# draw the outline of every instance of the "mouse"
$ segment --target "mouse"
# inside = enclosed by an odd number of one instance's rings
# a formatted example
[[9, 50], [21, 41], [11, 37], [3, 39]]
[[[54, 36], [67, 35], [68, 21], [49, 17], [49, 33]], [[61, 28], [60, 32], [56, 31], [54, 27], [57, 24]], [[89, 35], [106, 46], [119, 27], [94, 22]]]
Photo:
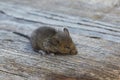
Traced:
[[68, 29], [67, 28], [63, 28], [63, 30], [58, 30], [52, 27], [45, 26], [41, 26], [43, 27], [40, 27], [36, 29], [32, 32], [31, 36], [26, 35], [19, 32], [12, 32], [18, 35], [22, 36], [28, 39], [29, 39], [33, 49], [35, 52], [39, 52], [41, 50], [46, 52], [47, 53], [51, 53], [63, 55], [68, 55], [66, 54], [74, 55], [78, 53], [77, 50], [77, 49], [71, 37]]

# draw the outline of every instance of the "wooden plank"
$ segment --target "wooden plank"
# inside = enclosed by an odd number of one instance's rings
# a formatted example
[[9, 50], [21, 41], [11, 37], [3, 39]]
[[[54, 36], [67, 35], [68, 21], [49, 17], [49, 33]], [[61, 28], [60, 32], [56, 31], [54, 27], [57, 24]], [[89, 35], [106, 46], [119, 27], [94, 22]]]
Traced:
[[[61, 79], [66, 80], [66, 79], [71, 80], [118, 80], [120, 79], [120, 53], [120, 28], [117, 26], [111, 24], [107, 24], [102, 22], [89, 20], [90, 19], [84, 19], [77, 17], [70, 16], [62, 14], [44, 11], [42, 11], [35, 9], [27, 7], [24, 7], [17, 5], [2, 3], [0, 3], [0, 17], [1, 15], [0, 22], [0, 72], [3, 76], [1, 77], [7, 77], [5, 76], [10, 75], [6, 78], [14, 79], [10, 77], [12, 75], [17, 77], [15, 77], [15, 79], [24, 80], [54, 80], [58, 79], [59, 80]], [[67, 26], [76, 45], [78, 50], [78, 54], [73, 56], [71, 55], [64, 56], [54, 55], [41, 55], [33, 51], [28, 40], [12, 33], [12, 31], [16, 31], [21, 32], [25, 34], [30, 35], [33, 30], [42, 25], [48, 25], [52, 26], [56, 28], [63, 28], [63, 26]]]
[[[86, 31], [84, 33], [82, 32], [83, 35], [90, 36], [95, 36], [100, 37], [104, 39], [110, 40], [111, 41], [120, 42], [120, 31], [119, 27], [115, 26], [116, 25], [112, 26], [111, 24], [111, 27], [109, 23], [109, 25], [99, 23], [91, 20], [83, 19], [84, 20], [77, 18], [77, 19], [69, 17], [70, 16], [63, 15], [65, 16], [61, 15], [53, 14], [45, 13], [45, 11], [43, 12], [38, 12], [38, 10], [36, 10], [29, 8], [25, 8], [25, 9], [22, 7], [17, 6], [17, 7], [16, 6], [12, 5], [8, 5], [1, 3], [1, 7], [0, 9], [4, 14], [5, 12], [5, 15], [10, 17], [13, 18], [14, 18], [22, 22], [23, 21], [36, 23], [40, 23], [52, 25], [62, 26], [66, 26], [78, 29], [82, 31]], [[29, 17], [26, 16], [29, 15]], [[14, 8], [10, 8], [12, 7]], [[16, 7], [15, 9], [14, 7]], [[17, 8], [17, 11], [16, 9], [16, 8]], [[105, 35], [107, 36], [104, 36]]]

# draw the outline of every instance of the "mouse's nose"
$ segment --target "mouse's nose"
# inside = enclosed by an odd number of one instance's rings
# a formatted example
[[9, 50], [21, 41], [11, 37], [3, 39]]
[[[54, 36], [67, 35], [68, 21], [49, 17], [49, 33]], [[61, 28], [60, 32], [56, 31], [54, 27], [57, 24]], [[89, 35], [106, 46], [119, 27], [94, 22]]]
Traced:
[[70, 53], [74, 55], [78, 53], [77, 50], [71, 50], [71, 52]]

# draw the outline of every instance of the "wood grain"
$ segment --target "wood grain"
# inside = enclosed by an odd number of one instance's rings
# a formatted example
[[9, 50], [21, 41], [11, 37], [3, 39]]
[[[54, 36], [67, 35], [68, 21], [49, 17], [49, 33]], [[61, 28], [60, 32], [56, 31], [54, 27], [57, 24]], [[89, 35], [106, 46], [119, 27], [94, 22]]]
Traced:
[[[0, 3], [0, 17], [1, 15], [0, 22], [0, 75], [1, 79], [6, 78], [3, 80], [9, 80], [9, 79], [13, 80], [17, 79], [22, 80], [120, 80], [120, 31], [120, 27], [115, 25], [109, 24], [103, 22], [95, 21], [89, 19], [85, 19], [68, 15], [57, 13], [52, 12], [42, 11], [28, 7], [12, 4]], [[30, 44], [28, 40], [12, 33], [12, 31], [17, 31], [25, 34], [30, 35], [33, 30], [38, 27], [42, 26], [43, 25], [48, 25], [57, 28], [62, 29], [63, 27], [67, 27], [70, 31], [72, 37], [77, 47], [79, 53], [78, 54], [73, 56], [69, 55], [65, 56], [55, 55], [40, 55], [39, 53], [35, 53], [32, 49]]]

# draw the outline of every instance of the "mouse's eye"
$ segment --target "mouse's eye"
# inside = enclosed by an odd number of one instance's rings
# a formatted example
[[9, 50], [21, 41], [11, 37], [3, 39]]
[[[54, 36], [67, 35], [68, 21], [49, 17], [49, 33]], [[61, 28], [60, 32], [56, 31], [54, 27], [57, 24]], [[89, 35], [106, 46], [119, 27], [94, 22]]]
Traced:
[[61, 42], [59, 40], [55, 40], [57, 41], [55, 42], [59, 44]]
[[60, 43], [60, 41], [58, 40], [54, 40], [54, 44], [56, 45], [59, 45]]

